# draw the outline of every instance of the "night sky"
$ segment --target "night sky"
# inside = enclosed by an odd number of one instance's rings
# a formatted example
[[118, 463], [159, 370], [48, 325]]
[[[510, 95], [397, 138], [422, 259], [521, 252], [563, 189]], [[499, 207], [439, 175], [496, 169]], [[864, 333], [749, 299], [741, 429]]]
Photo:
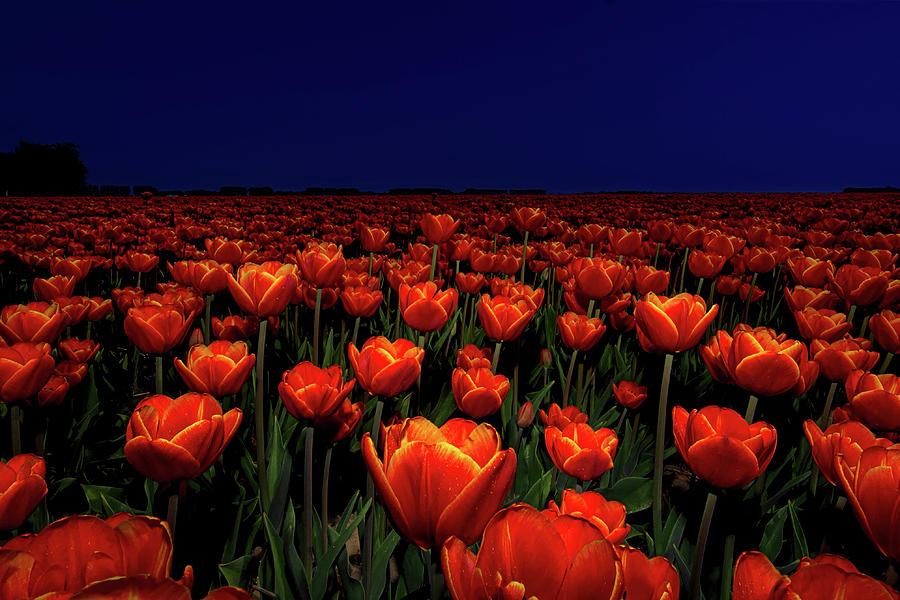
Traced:
[[603, 2], [296, 2], [286, 5], [182, 1], [176, 2], [4, 2], [0, 17], [0, 151], [10, 151], [18, 141], [77, 143], [93, 184], [153, 185], [161, 189], [217, 188], [227, 184], [301, 190], [308, 186], [350, 186], [379, 191], [402, 186], [541, 188], [557, 192], [632, 189], [664, 191], [835, 191], [847, 186], [900, 185], [900, 2], [855, 0], [822, 2], [623, 0]]

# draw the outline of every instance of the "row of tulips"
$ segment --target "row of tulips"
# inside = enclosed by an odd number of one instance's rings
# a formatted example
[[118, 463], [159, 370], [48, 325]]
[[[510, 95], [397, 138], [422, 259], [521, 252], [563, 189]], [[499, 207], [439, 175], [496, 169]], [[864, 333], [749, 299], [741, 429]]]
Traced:
[[[853, 207], [821, 206], [822, 198], [804, 195], [787, 205], [766, 197], [691, 196], [677, 207], [659, 197], [556, 197], [535, 209], [511, 203], [482, 215], [483, 198], [449, 197], [381, 203], [382, 213], [355, 218], [374, 199], [340, 198], [329, 208], [275, 198], [267, 205], [126, 199], [122, 205], [91, 200], [7, 209], [0, 239], [0, 284], [10, 302], [0, 313], [0, 415], [9, 421], [11, 459], [0, 467], [0, 529], [31, 528], [0, 548], [0, 583], [12, 598], [180, 597], [191, 593], [193, 569], [177, 582], [170, 577], [175, 527], [193, 537], [209, 536], [178, 515], [208, 502], [227, 518], [222, 549], [181, 541], [179, 565], [195, 561], [203, 590], [223, 584], [210, 598], [258, 596], [400, 598], [428, 585], [434, 598], [643, 598], [712, 597], [714, 585], [735, 598], [897, 598], [886, 561], [900, 560], [896, 542], [900, 450], [891, 445], [900, 429], [900, 380], [888, 371], [900, 339], [897, 198], [860, 195]], [[140, 538], [167, 539], [166, 551], [123, 541], [121, 557], [97, 567], [86, 517], [49, 518], [77, 513], [64, 489], [78, 482], [91, 509]], [[816, 511], [843, 506], [845, 496], [872, 547], [832, 534], [821, 541], [861, 557], [875, 580], [838, 555], [811, 552], [806, 539]], [[713, 508], [739, 502], [755, 516], [717, 541]], [[120, 462], [87, 474], [83, 454], [118, 445]], [[723, 549], [722, 569], [703, 567], [707, 543]], [[788, 514], [793, 526], [794, 552], [783, 552], [779, 534]], [[771, 565], [784, 556], [801, 562], [789, 579]], [[585, 207], [610, 208], [602, 222], [586, 222]], [[361, 571], [353, 573], [351, 537], [359, 534]], [[77, 423], [55, 439], [53, 427], [66, 417]], [[703, 484], [678, 482], [680, 463]], [[148, 508], [135, 510], [133, 497], [142, 484]], [[657, 391], [656, 421], [641, 405]], [[59, 556], [64, 548], [88, 559], [70, 564]], [[166, 522], [117, 513], [164, 514]], [[329, 510], [330, 495], [346, 504], [342, 512]], [[702, 516], [695, 492], [709, 490]], [[49, 210], [68, 214], [43, 227]], [[152, 379], [140, 358], [154, 355]], [[840, 383], [848, 403], [834, 409]], [[776, 425], [752, 420], [757, 410]], [[818, 486], [819, 471], [834, 488]], [[139, 556], [168, 557], [151, 564]]]

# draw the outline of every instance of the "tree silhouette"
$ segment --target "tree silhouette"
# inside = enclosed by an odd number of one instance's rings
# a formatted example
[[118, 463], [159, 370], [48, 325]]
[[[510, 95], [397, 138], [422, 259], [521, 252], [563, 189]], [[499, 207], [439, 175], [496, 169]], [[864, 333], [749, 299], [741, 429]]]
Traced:
[[83, 190], [88, 172], [80, 158], [78, 148], [75, 144], [68, 142], [47, 145], [20, 141], [12, 153], [0, 153], [0, 193], [17, 196], [36, 195], [66, 195], [79, 193]]

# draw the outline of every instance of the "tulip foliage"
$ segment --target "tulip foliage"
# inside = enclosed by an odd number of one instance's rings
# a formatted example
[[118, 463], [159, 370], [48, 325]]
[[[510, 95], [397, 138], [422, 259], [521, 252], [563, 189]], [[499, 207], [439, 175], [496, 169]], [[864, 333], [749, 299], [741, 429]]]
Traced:
[[545, 196], [447, 194], [398, 196], [153, 197], [0, 199], [0, 598], [13, 600], [115, 598], [301, 599], [649, 599], [899, 599], [895, 564], [900, 560], [900, 384], [894, 355], [900, 350], [900, 194], [710, 194], [700, 195], [596, 194]]

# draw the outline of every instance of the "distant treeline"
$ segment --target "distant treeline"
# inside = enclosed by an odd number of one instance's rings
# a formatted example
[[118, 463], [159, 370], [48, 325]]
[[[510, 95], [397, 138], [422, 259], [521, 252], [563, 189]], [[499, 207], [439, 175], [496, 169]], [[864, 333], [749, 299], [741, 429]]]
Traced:
[[900, 193], [900, 189], [892, 186], [884, 186], [882, 187], [850, 187], [844, 188], [842, 193]]

